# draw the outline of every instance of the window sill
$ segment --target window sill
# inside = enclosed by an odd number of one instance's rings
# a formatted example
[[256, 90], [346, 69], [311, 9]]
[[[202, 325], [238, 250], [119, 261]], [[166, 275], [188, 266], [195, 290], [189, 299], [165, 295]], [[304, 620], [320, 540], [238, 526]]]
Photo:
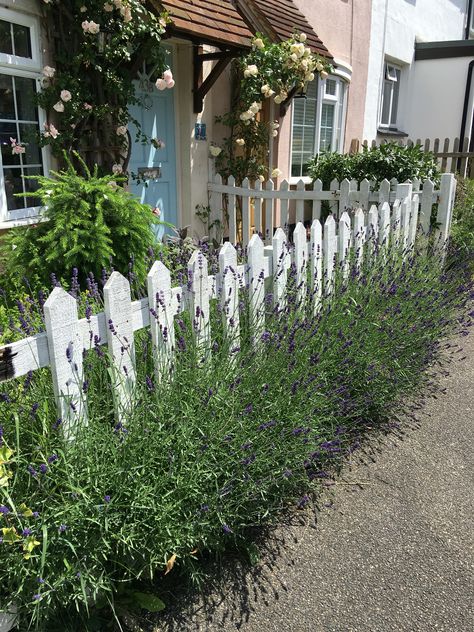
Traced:
[[30, 217], [26, 218], [9, 220], [5, 221], [0, 221], [0, 231], [8, 230], [12, 228], [24, 227], [32, 225], [37, 224], [43, 221], [46, 221], [44, 217], [40, 216], [36, 216], [34, 217]]
[[377, 135], [382, 135], [396, 137], [407, 137], [410, 136], [406, 133], [402, 131], [395, 129], [387, 128], [383, 128], [379, 127], [378, 129], [377, 127]]

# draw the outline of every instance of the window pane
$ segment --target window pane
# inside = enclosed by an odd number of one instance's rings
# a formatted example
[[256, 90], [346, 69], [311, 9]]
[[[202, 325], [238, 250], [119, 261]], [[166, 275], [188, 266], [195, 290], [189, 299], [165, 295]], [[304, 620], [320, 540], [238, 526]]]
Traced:
[[5, 168], [3, 172], [7, 202], [7, 206], [8, 210], [20, 209], [26, 207], [25, 203], [25, 199], [23, 196], [18, 198], [13, 194], [19, 193], [23, 193], [22, 181], [20, 168]]
[[12, 42], [11, 37], [11, 27], [10, 23], [0, 19], [0, 53], [9, 54], [13, 54]]
[[18, 112], [18, 120], [38, 121], [38, 109], [35, 103], [36, 88], [34, 79], [19, 77], [15, 77], [14, 79]]
[[293, 102], [293, 109], [294, 107], [293, 116], [293, 125], [301, 125], [304, 123], [305, 103], [305, 99], [295, 99]]
[[[24, 182], [25, 192], [29, 193], [33, 193], [38, 189], [39, 185], [38, 181], [35, 179], [24, 178]], [[42, 168], [27, 168], [23, 170], [25, 176], [43, 175], [43, 172]], [[28, 207], [41, 206], [41, 199], [34, 197], [26, 197], [26, 206]]]
[[390, 124], [395, 125], [397, 121], [398, 96], [399, 94], [399, 81], [393, 84], [392, 97], [392, 103], [390, 119]]
[[41, 164], [41, 150], [38, 144], [39, 127], [34, 124], [19, 124], [19, 134], [21, 142], [25, 145], [25, 152], [23, 155], [23, 164]]
[[2, 159], [3, 165], [21, 165], [20, 156], [12, 153], [12, 150], [10, 138], [18, 140], [17, 127], [15, 123], [0, 123], [0, 142]]
[[390, 105], [392, 86], [394, 85], [393, 82], [388, 81], [384, 81], [382, 101], [381, 124], [388, 125], [390, 121]]
[[325, 90], [325, 94], [328, 95], [332, 96], [336, 96], [337, 85], [335, 80], [333, 79], [326, 79]]
[[17, 24], [13, 24], [14, 44], [14, 54], [18, 56], [28, 58], [32, 58], [31, 42], [30, 33], [30, 29], [25, 26]]
[[11, 76], [0, 74], [0, 119], [15, 119], [13, 88], [13, 81]]
[[333, 150], [332, 143], [334, 127], [334, 114], [335, 108], [334, 104], [323, 104], [321, 114], [320, 146], [320, 151], [327, 150]]

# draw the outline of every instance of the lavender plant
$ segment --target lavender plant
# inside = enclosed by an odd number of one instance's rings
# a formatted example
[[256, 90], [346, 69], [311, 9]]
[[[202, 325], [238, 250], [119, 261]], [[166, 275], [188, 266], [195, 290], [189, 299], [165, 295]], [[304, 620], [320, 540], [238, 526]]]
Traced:
[[[113, 611], [117, 630], [124, 610], [149, 604], [143, 594], [159, 591], [162, 574], [193, 569], [205, 551], [220, 551], [248, 537], [249, 529], [269, 522], [290, 501], [303, 508], [312, 492], [331, 481], [344, 459], [360, 447], [368, 432], [386, 428], [403, 399], [436, 389], [434, 379], [442, 354], [462, 352], [447, 336], [457, 332], [466, 336], [474, 318], [472, 286], [460, 269], [443, 270], [437, 259], [422, 252], [403, 258], [397, 253], [382, 265], [353, 267], [347, 281], [338, 275], [332, 297], [326, 297], [317, 315], [300, 303], [293, 268], [285, 307], [275, 307], [267, 293], [264, 331], [256, 346], [251, 342], [253, 329], [248, 310], [248, 295], [243, 291], [240, 304], [241, 342], [226, 338], [218, 302], [212, 303], [212, 349], [207, 363], [194, 347], [193, 319], [188, 315], [176, 317], [176, 359], [172, 378], [158, 383], [154, 375], [150, 337], [145, 330], [136, 335], [138, 377], [133, 406], [119, 424], [115, 418], [109, 385], [111, 366], [101, 340], [92, 339], [84, 357], [86, 377], [81, 387], [88, 398], [89, 420], [73, 443], [65, 445], [55, 408], [49, 374], [45, 369], [3, 386], [0, 392], [0, 531], [0, 606], [18, 605], [22, 627], [41, 630], [107, 629], [97, 612]], [[89, 291], [87, 309], [99, 294]]]

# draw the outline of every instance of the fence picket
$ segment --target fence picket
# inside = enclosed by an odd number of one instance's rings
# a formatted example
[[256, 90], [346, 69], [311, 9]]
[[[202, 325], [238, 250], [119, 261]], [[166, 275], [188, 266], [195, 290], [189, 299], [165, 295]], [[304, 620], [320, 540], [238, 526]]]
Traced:
[[436, 232], [437, 234], [437, 240], [440, 247], [443, 247], [449, 235], [455, 196], [456, 186], [456, 180], [453, 174], [445, 173], [441, 175], [441, 181], [437, 217], [437, 221], [438, 227]]
[[401, 238], [402, 248], [405, 253], [408, 245], [410, 225], [411, 215], [411, 211], [412, 203], [411, 196], [406, 196], [403, 200], [401, 204]]
[[340, 264], [342, 269], [343, 278], [347, 279], [349, 272], [349, 258], [348, 260], [351, 238], [351, 222], [349, 214], [344, 210], [339, 221], [339, 244], [338, 248]]
[[379, 204], [383, 204], [382, 205], [386, 202], [390, 202], [390, 195], [391, 187], [390, 183], [387, 179], [383, 179], [385, 180], [382, 180], [379, 186]]
[[[212, 192], [210, 198], [210, 210], [209, 225], [213, 227], [208, 231], [211, 233], [210, 236], [218, 237], [218, 222], [222, 221], [223, 211], [223, 206], [222, 193], [218, 190]], [[219, 187], [222, 183], [222, 177], [219, 173], [214, 176], [214, 183]]]
[[400, 199], [397, 198], [393, 204], [392, 211], [392, 224], [391, 231], [393, 235], [392, 246], [398, 248], [400, 244], [401, 220], [401, 204]]
[[109, 352], [114, 366], [114, 401], [119, 422], [126, 421], [127, 414], [130, 410], [133, 402], [133, 390], [135, 382], [135, 352], [133, 322], [130, 289], [130, 285], [127, 279], [115, 270], [111, 275], [104, 287], [104, 309], [107, 326], [107, 340]]
[[342, 180], [340, 184], [339, 212], [339, 216], [343, 216], [341, 214], [351, 207], [350, 198], [351, 185], [350, 181], [346, 178], [346, 179]]
[[378, 246], [378, 229], [379, 225], [378, 218], [378, 210], [376, 206], [372, 205], [368, 213], [367, 220], [367, 238], [369, 246], [369, 251], [372, 256], [377, 252]]
[[408, 243], [408, 247], [411, 251], [414, 248], [417, 231], [418, 219], [420, 202], [418, 193], [417, 195], [416, 193], [411, 201], [411, 212], [409, 230]]
[[421, 197], [420, 216], [420, 224], [424, 234], [428, 235], [430, 228], [430, 224], [433, 204], [433, 200], [434, 184], [431, 180], [427, 179], [423, 183], [423, 188]]
[[244, 191], [241, 198], [242, 214], [242, 244], [245, 248], [248, 245], [250, 237], [250, 186], [248, 177], [243, 179], [242, 184], [242, 188]]
[[[272, 197], [268, 197], [265, 201], [265, 244], [272, 244], [272, 239], [274, 227], [274, 201]], [[274, 185], [273, 180], [269, 180], [266, 184], [266, 190], [270, 192], [274, 190]]]
[[311, 239], [310, 243], [311, 263], [311, 288], [313, 295], [313, 312], [315, 315], [319, 311], [322, 297], [322, 227], [318, 218], [312, 221], [311, 230]]
[[[304, 222], [304, 200], [300, 198], [296, 200], [296, 223], [300, 222]], [[305, 191], [305, 183], [301, 178], [296, 185], [296, 189], [299, 193]]]
[[282, 195], [280, 199], [280, 225], [286, 232], [288, 225], [288, 212], [289, 200], [285, 196], [285, 192], [287, 192], [289, 188], [289, 184], [287, 180], [283, 180], [280, 185], [280, 190]]
[[364, 178], [360, 183], [359, 204], [363, 209], [368, 210], [369, 208], [370, 183], [368, 179]]
[[[235, 193], [230, 192], [228, 195], [228, 205], [229, 229], [229, 239], [231, 243], [236, 244], [238, 240], [237, 239], [237, 232], [236, 209], [236, 198]], [[229, 187], [235, 187], [235, 180], [234, 176], [229, 176], [227, 180]]]
[[366, 239], [366, 234], [365, 217], [363, 209], [359, 207], [355, 213], [354, 219], [353, 240], [355, 249], [356, 261], [356, 265], [358, 270], [362, 264], [364, 255], [364, 246]]
[[193, 333], [198, 351], [202, 359], [205, 360], [209, 357], [210, 349], [210, 325], [209, 321], [210, 297], [210, 292], [208, 272], [208, 263], [206, 257], [198, 250], [193, 252], [188, 264], [188, 293], [187, 298], [189, 311], [193, 325]]
[[273, 248], [272, 252], [273, 262], [273, 303], [280, 310], [284, 308], [285, 304], [285, 296], [287, 280], [287, 257], [288, 255], [286, 242], [287, 240], [285, 233], [280, 226], [275, 232], [272, 241]]
[[[318, 199], [313, 199], [312, 208], [312, 220], [320, 220], [321, 216], [321, 201]], [[313, 182], [313, 191], [320, 193], [323, 189], [323, 185], [322, 180], [318, 179]]]
[[331, 294], [333, 287], [333, 282], [335, 262], [335, 258], [337, 253], [336, 230], [336, 223], [333, 215], [331, 213], [326, 220], [324, 225], [323, 242], [324, 273], [326, 294]]
[[238, 341], [240, 334], [239, 303], [239, 283], [237, 273], [237, 253], [235, 247], [227, 241], [222, 247], [219, 253], [220, 293], [220, 300], [223, 322], [229, 344], [229, 352]]
[[262, 189], [262, 185], [261, 180], [257, 179], [254, 185], [254, 190], [256, 194], [253, 199], [254, 211], [253, 217], [254, 221], [254, 231], [258, 234], [262, 235], [262, 199], [260, 195], [259, 195]]
[[330, 191], [329, 206], [330, 212], [336, 217], [338, 214], [338, 203], [336, 197], [337, 193], [339, 189], [339, 183], [337, 179], [333, 179], [330, 184]]
[[297, 298], [299, 304], [302, 305], [306, 298], [306, 281], [307, 259], [307, 249], [306, 230], [302, 222], [298, 222], [296, 225], [293, 236], [294, 244], [294, 259], [296, 271], [296, 276]]
[[148, 299], [151, 317], [150, 324], [153, 348], [154, 352], [155, 374], [158, 382], [165, 380], [172, 372], [175, 343], [174, 318], [171, 283], [171, 274], [167, 267], [160, 261], [155, 261], [147, 276]]
[[390, 242], [390, 206], [387, 201], [379, 206], [379, 241], [381, 248], [388, 249]]
[[69, 441], [75, 437], [79, 423], [87, 423], [87, 411], [83, 391], [83, 343], [78, 318], [77, 301], [61, 287], [55, 287], [44, 306], [45, 323], [48, 341], [49, 359], [51, 368], [53, 387], [59, 417], [62, 421], [62, 426], [65, 438]]
[[258, 344], [264, 331], [265, 320], [264, 303], [264, 246], [262, 241], [258, 235], [253, 235], [248, 246], [248, 276], [249, 298], [249, 311], [252, 330], [252, 340], [254, 345]]

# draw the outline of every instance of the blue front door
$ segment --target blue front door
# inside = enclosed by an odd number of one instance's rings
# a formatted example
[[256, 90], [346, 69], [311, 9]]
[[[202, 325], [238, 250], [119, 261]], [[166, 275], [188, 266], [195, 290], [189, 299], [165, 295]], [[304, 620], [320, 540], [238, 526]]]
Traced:
[[[130, 179], [130, 191], [142, 202], [160, 210], [160, 219], [178, 226], [176, 171], [176, 149], [173, 88], [159, 91], [144, 73], [135, 84], [135, 93], [141, 104], [128, 107], [130, 115], [140, 123], [142, 133], [152, 140], [144, 144], [136, 139], [136, 126], [130, 123], [129, 127], [133, 145], [128, 170], [139, 177], [138, 183], [135, 179]], [[165, 231], [164, 227], [156, 227], [155, 232], [160, 239]]]

